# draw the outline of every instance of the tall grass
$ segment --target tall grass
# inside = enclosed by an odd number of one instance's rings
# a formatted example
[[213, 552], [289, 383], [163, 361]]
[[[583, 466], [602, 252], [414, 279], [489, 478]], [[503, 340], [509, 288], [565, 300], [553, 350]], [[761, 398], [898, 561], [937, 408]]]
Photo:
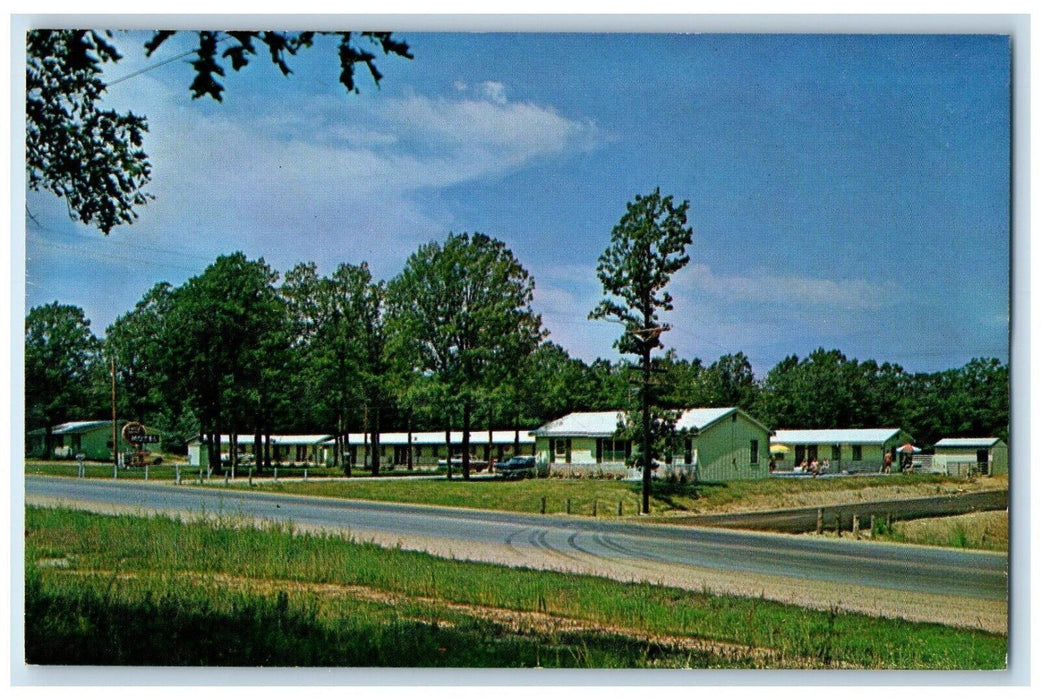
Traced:
[[[1007, 641], [999, 635], [834, 611], [819, 612], [759, 599], [719, 596], [648, 584], [629, 584], [588, 576], [461, 562], [320, 535], [296, 533], [286, 526], [226, 527], [240, 523], [184, 523], [169, 519], [94, 515], [57, 509], [26, 510], [27, 645], [31, 661], [42, 663], [95, 663], [510, 666], [563, 665], [602, 667], [687, 664], [727, 667], [808, 665], [877, 668], [1003, 668]], [[586, 631], [509, 631], [485, 612], [458, 612], [459, 605], [491, 610], [539, 613], [583, 622]], [[648, 644], [647, 639], [661, 635], [712, 640], [760, 651], [737, 656]], [[359, 586], [398, 599], [381, 604], [357, 600], [346, 587]], [[157, 661], [159, 646], [140, 637], [174, 639], [178, 650]], [[314, 592], [322, 585], [335, 587], [328, 597]], [[590, 630], [619, 628], [629, 633], [603, 633]], [[83, 649], [91, 638], [99, 649]]]
[[[544, 504], [547, 513], [608, 517], [617, 517], [620, 503], [623, 516], [636, 515], [641, 501], [640, 483], [607, 479], [563, 479], [551, 478], [508, 482], [493, 480], [409, 480], [387, 479], [375, 481], [333, 481], [314, 479], [307, 481], [256, 482], [254, 489], [280, 493], [498, 510], [527, 513], [540, 513]], [[816, 494], [835, 493], [838, 498], [857, 500], [857, 492], [888, 489], [897, 497], [908, 495], [931, 495], [967, 487], [964, 480], [934, 474], [896, 474], [885, 477], [861, 476], [843, 478], [815, 479], [779, 478], [696, 484], [655, 480], [652, 484], [650, 508], [653, 514], [713, 512], [730, 507], [754, 508], [778, 508], [790, 505], [793, 498]], [[1007, 481], [980, 480], [973, 488], [1007, 488]], [[240, 479], [232, 487], [248, 488], [248, 482]], [[209, 481], [210, 486], [223, 487], [223, 481]]]
[[1008, 513], [1004, 511], [993, 511], [953, 516], [896, 522], [875, 536], [879, 539], [885, 539], [898, 542], [960, 548], [982, 549], [996, 551], [1008, 551], [1009, 541], [1009, 526]]

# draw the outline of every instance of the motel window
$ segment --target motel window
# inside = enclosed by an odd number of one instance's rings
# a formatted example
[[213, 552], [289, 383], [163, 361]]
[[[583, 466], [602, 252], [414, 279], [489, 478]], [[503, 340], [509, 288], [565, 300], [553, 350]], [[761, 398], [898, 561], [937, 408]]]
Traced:
[[750, 439], [750, 464], [757, 464], [759, 461], [759, 441], [756, 439]]
[[550, 448], [551, 456], [551, 462], [561, 461], [569, 463], [571, 460], [571, 438], [558, 438], [551, 440]]
[[861, 461], [863, 457], [862, 456], [862, 445], [852, 445], [852, 461]]
[[628, 452], [627, 448], [628, 441], [606, 438], [598, 439], [598, 450], [599, 462], [608, 463], [617, 463], [624, 462]]

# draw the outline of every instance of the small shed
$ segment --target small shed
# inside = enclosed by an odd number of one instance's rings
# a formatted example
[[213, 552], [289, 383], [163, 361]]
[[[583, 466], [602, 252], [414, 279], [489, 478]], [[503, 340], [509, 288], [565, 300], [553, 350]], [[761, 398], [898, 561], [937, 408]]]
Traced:
[[[770, 429], [739, 408], [723, 407], [719, 408], [692, 408], [682, 411], [677, 422], [678, 438], [672, 452], [658, 471], [663, 475], [671, 473], [702, 481], [719, 481], [763, 478], [769, 475], [767, 467]], [[538, 462], [549, 465], [551, 472], [582, 476], [621, 475], [636, 478], [640, 473], [639, 468], [627, 468], [626, 459], [632, 455], [632, 441], [619, 439], [617, 432], [624, 413], [617, 411], [572, 413], [532, 431], [536, 441], [535, 450]]]
[[981, 438], [945, 438], [935, 443], [934, 467], [942, 467], [945, 473], [955, 476], [966, 476], [972, 471], [984, 475], [995, 475], [1008, 474], [1008, 445], [997, 437], [983, 437]]

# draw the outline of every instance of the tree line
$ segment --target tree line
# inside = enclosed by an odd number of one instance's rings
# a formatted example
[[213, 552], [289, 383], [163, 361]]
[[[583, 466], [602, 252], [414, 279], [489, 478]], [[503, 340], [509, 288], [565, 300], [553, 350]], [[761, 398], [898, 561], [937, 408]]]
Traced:
[[[803, 358], [791, 354], [758, 379], [745, 353], [725, 354], [709, 364], [681, 357], [659, 340], [668, 327], [656, 315], [672, 306], [665, 288], [670, 273], [686, 262], [685, 202], [678, 206], [656, 192], [631, 203], [597, 269], [606, 297], [589, 316], [617, 320], [626, 328], [615, 347], [637, 359], [582, 361], [551, 340], [531, 306], [535, 281], [502, 241], [480, 233], [450, 234], [444, 241], [425, 244], [408, 257], [401, 273], [389, 281], [375, 280], [367, 264], [341, 264], [328, 276], [319, 275], [315, 262], [300, 263], [283, 274], [240, 253], [223, 256], [179, 287], [159, 282], [97, 338], [81, 308], [56, 302], [32, 308], [27, 314], [25, 344], [26, 430], [46, 427], [45, 451], [50, 454], [52, 425], [110, 415], [113, 377], [118, 417], [137, 420], [163, 433], [166, 446], [182, 450], [192, 436], [206, 437], [211, 465], [220, 463], [219, 435], [251, 436], [262, 468], [270, 466], [270, 435], [281, 433], [318, 433], [335, 435], [335, 459], [349, 474], [348, 435], [364, 431], [373, 450], [372, 471], [379, 471], [379, 434], [388, 431], [446, 431], [463, 431], [461, 473], [469, 478], [469, 431], [493, 428], [527, 430], [574, 411], [625, 410], [637, 453], [647, 452], [664, 413], [690, 407], [740, 407], [771, 428], [900, 427], [926, 447], [943, 437], [994, 436], [1009, 439], [1009, 366], [993, 358], [975, 358], [964, 366], [933, 373], [911, 373], [894, 364], [848, 358], [839, 350], [819, 348]], [[649, 260], [658, 260], [660, 274], [648, 276]]]
[[[26, 429], [110, 414], [110, 362], [115, 362], [118, 416], [138, 420], [163, 432], [166, 444], [181, 444], [199, 433], [316, 432], [344, 435], [349, 432], [460, 429], [463, 425], [532, 428], [576, 410], [637, 409], [638, 368], [631, 361], [599, 359], [586, 363], [547, 339], [537, 316], [530, 311], [530, 276], [521, 284], [519, 266], [514, 270], [515, 296], [494, 312], [471, 304], [479, 291], [502, 294], [500, 286], [479, 287], [451, 264], [418, 277], [413, 269], [388, 283], [374, 280], [367, 266], [343, 264], [327, 277], [318, 276], [314, 263], [299, 264], [280, 278], [265, 262], [237, 254], [220, 257], [201, 274], [179, 287], [160, 282], [97, 339], [82, 309], [56, 302], [32, 308], [25, 317]], [[739, 406], [772, 428], [902, 427], [926, 446], [943, 437], [993, 435], [1007, 440], [1009, 420], [1009, 366], [993, 358], [975, 358], [962, 367], [931, 373], [911, 373], [894, 364], [848, 358], [839, 350], [819, 348], [805, 357], [787, 356], [758, 380], [744, 353], [725, 354], [709, 364], [668, 351], [654, 362], [658, 399], [665, 408]], [[454, 245], [472, 246], [474, 237], [457, 236], [415, 255], [417, 262]], [[476, 343], [477, 319], [513, 324], [514, 335], [496, 324], [486, 330], [493, 344]], [[422, 309], [423, 302], [459, 311], [454, 318], [442, 317], [438, 308]]]

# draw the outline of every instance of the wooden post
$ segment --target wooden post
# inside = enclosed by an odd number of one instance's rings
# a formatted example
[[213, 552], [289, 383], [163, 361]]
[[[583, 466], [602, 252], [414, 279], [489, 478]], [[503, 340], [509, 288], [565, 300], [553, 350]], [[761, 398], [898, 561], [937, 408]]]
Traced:
[[620, 499], [618, 502], [617, 511], [617, 515], [622, 517], [623, 513], [623, 503]]
[[253, 486], [253, 469], [252, 465], [249, 469], [248, 485], [251, 487]]
[[860, 540], [859, 531], [859, 516], [854, 513], [852, 523], [852, 532], [854, 539]]
[[816, 530], [816, 534], [820, 535], [823, 531], [823, 511], [822, 507], [817, 509]]
[[876, 517], [873, 513], [870, 517], [870, 528], [871, 536], [873, 537], [875, 533]]
[[546, 512], [546, 497], [542, 495], [540, 502], [540, 514], [545, 514]]
[[566, 514], [570, 514], [571, 512], [571, 500], [569, 497], [565, 502], [565, 508]]
[[835, 529], [837, 537], [841, 537], [842, 515], [840, 511], [836, 511], [836, 524]]
[[592, 509], [592, 513], [593, 517], [597, 517], [597, 512], [598, 500], [594, 499], [593, 507]]

